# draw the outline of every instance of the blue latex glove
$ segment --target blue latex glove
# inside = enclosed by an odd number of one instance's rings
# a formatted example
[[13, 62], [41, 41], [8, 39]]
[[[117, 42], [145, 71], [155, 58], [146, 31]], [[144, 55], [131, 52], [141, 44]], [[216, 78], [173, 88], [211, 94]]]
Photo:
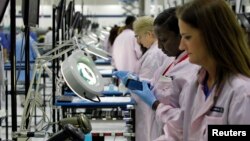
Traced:
[[114, 70], [113, 75], [120, 79], [126, 76], [129, 72], [127, 71], [115, 71]]
[[157, 99], [156, 99], [154, 95], [151, 91], [148, 85], [148, 82], [144, 81], [142, 81], [143, 88], [142, 92], [141, 90], [131, 90], [131, 92], [137, 95], [148, 105], [152, 108], [152, 106]]
[[126, 84], [128, 79], [133, 79], [138, 80], [139, 79], [137, 75], [136, 77], [136, 75], [131, 73], [127, 71], [116, 71], [112, 73], [114, 74], [113, 75], [120, 79], [125, 86]]

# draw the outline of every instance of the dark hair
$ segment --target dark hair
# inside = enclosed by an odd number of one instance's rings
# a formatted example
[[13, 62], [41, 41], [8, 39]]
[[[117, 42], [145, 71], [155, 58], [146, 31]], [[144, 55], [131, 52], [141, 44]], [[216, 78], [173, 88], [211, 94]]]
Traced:
[[154, 22], [154, 29], [158, 40], [158, 44], [159, 48], [161, 48], [163, 52], [169, 56], [179, 57], [178, 56], [185, 50], [180, 50], [179, 48], [180, 40], [179, 31], [178, 20], [176, 16], [176, 8], [169, 8], [160, 13], [156, 18]]
[[116, 25], [114, 25], [114, 27], [110, 30], [109, 39], [108, 38], [110, 45], [113, 45], [115, 39], [118, 35], [118, 31], [120, 27]]
[[237, 73], [250, 77], [250, 51], [240, 25], [236, 18], [235, 14], [224, 0], [195, 0], [182, 6], [177, 10], [177, 17], [184, 22], [190, 26], [197, 29], [201, 32], [202, 37], [204, 41], [207, 52], [216, 62], [216, 81], [220, 87], [231, 75], [239, 74]]
[[158, 26], [167, 30], [170, 31], [174, 32], [177, 35], [179, 35], [179, 33], [178, 20], [175, 14], [176, 8], [171, 8], [167, 9], [162, 12], [158, 15], [154, 21], [154, 26]]
[[137, 19], [133, 16], [127, 16], [126, 21], [125, 19], [125, 24], [126, 26], [134, 24], [132, 23]]

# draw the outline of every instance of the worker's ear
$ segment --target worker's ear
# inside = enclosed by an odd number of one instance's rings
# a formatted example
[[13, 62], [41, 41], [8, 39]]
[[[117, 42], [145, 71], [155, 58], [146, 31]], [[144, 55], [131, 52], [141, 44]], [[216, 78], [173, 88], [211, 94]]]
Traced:
[[151, 31], [147, 31], [145, 34], [151, 37], [152, 36], [154, 36], [154, 33]]

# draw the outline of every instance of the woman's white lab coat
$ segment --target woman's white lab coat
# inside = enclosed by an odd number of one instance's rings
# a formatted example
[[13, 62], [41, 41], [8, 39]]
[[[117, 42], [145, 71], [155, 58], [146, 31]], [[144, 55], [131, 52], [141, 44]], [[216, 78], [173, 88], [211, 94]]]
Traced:
[[[237, 75], [230, 78], [224, 85], [220, 93], [216, 102], [214, 100], [216, 93], [214, 87], [206, 101], [205, 99], [205, 95], [203, 90], [203, 86], [202, 82], [204, 81], [206, 71], [202, 69], [198, 77], [194, 77], [192, 83], [189, 83], [183, 92], [185, 97], [184, 102], [185, 106], [179, 111], [179, 117], [169, 121], [164, 125], [164, 129], [165, 135], [161, 137], [161, 140], [171, 141], [173, 140], [196, 141], [207, 141], [207, 126], [210, 124], [250, 124], [250, 112], [249, 108], [250, 102], [250, 78], [241, 75]], [[169, 106], [167, 112], [171, 112], [173, 109], [173, 107]], [[161, 104], [158, 106], [162, 107], [163, 105]], [[198, 84], [197, 80], [200, 80]]]
[[135, 72], [135, 68], [136, 64], [141, 56], [140, 46], [139, 46], [135, 37], [135, 34], [133, 30], [129, 29], [125, 29], [117, 36], [113, 44], [112, 61], [113, 64], [115, 68], [119, 71], [124, 71]]
[[164, 64], [164, 61], [170, 62], [173, 59], [168, 59], [171, 57], [169, 57], [165, 54], [158, 48], [158, 43], [156, 40], [151, 46], [139, 60], [135, 68], [135, 73], [138, 74], [139, 78], [146, 81], [150, 81], [154, 75], [155, 71]]
[[[153, 113], [151, 119], [152, 131], [151, 136], [153, 137], [152, 140], [157, 138], [163, 134], [163, 133], [158, 131], [161, 129], [162, 131], [164, 123], [165, 122], [169, 119], [170, 119], [178, 114], [179, 110], [178, 109], [182, 106], [183, 100], [183, 96], [181, 95], [180, 94], [183, 89], [184, 85], [186, 85], [197, 73], [199, 69], [199, 66], [190, 63], [188, 59], [187, 54], [188, 53], [184, 52], [177, 57], [173, 62], [169, 68], [169, 64], [154, 74], [156, 74], [152, 82], [154, 86], [153, 92], [158, 100], [162, 103], [165, 103], [161, 105], [170, 105], [171, 105], [176, 108], [177, 108], [177, 111], [173, 111], [172, 113], [166, 113], [165, 111], [165, 107], [163, 106], [161, 108], [157, 108], [156, 112]], [[156, 113], [160, 114], [162, 116], [160, 117], [156, 116]]]
[[[136, 64], [135, 73], [139, 76], [140, 80], [150, 81], [153, 77], [156, 70], [163, 65], [164, 62], [168, 62], [172, 61], [172, 59], [163, 53], [158, 47], [158, 43], [156, 40], [151, 46], [139, 60], [137, 66]], [[152, 132], [150, 124], [147, 123], [150, 122], [150, 118], [149, 114], [151, 110], [151, 108], [146, 104], [138, 97], [136, 95], [132, 95], [132, 96], [136, 101], [137, 105], [136, 106], [136, 123], [136, 141], [152, 141], [150, 137], [150, 133]]]

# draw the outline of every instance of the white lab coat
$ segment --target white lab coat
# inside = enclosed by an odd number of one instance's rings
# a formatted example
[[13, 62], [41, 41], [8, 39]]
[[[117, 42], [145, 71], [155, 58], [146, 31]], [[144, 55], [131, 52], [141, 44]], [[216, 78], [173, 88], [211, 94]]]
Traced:
[[108, 36], [107, 34], [103, 43], [103, 49], [112, 55], [113, 49], [113, 48], [110, 42], [109, 41], [109, 35], [110, 37], [109, 33]]
[[169, 60], [170, 57], [169, 57], [165, 54], [158, 48], [158, 43], [156, 40], [151, 46], [139, 60], [135, 68], [135, 73], [138, 74], [139, 78], [146, 81], [150, 81], [154, 75], [155, 71], [164, 64], [164, 60], [165, 61], [171, 62]]
[[[156, 40], [140, 59], [137, 66], [136, 65], [135, 73], [139, 76], [140, 80], [143, 80], [148, 81], [152, 79], [156, 70], [163, 65], [164, 62], [170, 62], [172, 59], [163, 53], [158, 47], [158, 43]], [[152, 133], [151, 125], [147, 123], [149, 123], [151, 119], [150, 118], [149, 113], [151, 113], [151, 108], [145, 103], [136, 95], [132, 95], [132, 96], [135, 100], [137, 104], [135, 108], [136, 108], [136, 122], [135, 120], [136, 126], [135, 124], [136, 132], [136, 141], [152, 141], [150, 135], [151, 131]]]
[[[178, 109], [182, 106], [183, 100], [183, 96], [181, 95], [180, 94], [183, 89], [184, 85], [191, 82], [188, 81], [192, 80], [192, 77], [196, 75], [198, 71], [199, 67], [199, 66], [190, 63], [188, 59], [189, 58], [185, 56], [188, 54], [184, 52], [177, 57], [173, 62], [170, 68], [168, 64], [164, 69], [162, 68], [157, 72], [155, 74], [154, 78], [152, 82], [154, 86], [153, 92], [158, 100], [162, 103], [164, 103], [161, 105], [171, 105], [176, 108], [177, 108], [177, 111], [173, 111], [172, 113], [166, 113], [165, 111], [165, 107], [163, 106], [161, 107], [159, 106], [156, 111], [156, 113], [154, 112], [151, 117], [151, 123], [153, 128], [151, 135], [153, 137], [152, 140], [157, 138], [164, 133], [158, 131], [163, 128], [164, 123], [169, 119], [170, 119], [174, 116], [179, 113]], [[167, 72], [166, 72], [163, 77], [163, 74], [167, 68], [168, 68]], [[161, 117], [155, 116], [157, 112], [157, 115], [161, 115]], [[160, 118], [163, 117], [165, 118]]]
[[[164, 77], [162, 74], [165, 72], [161, 72], [157, 82], [153, 85], [155, 86], [153, 90], [156, 97], [161, 103], [172, 105], [174, 107], [180, 107], [180, 103], [183, 99], [180, 95], [181, 92], [184, 85], [190, 81], [194, 75], [196, 75], [200, 67], [198, 65], [192, 64], [190, 63], [188, 58], [182, 60], [187, 54], [188, 53], [184, 52], [183, 53], [179, 55], [177, 59], [173, 62], [171, 66], [165, 74]], [[178, 100], [180, 99], [181, 101]]]
[[[216, 94], [215, 90], [216, 86], [212, 91], [206, 101], [205, 99], [205, 95], [203, 91], [203, 86], [202, 82], [204, 81], [206, 71], [202, 69], [198, 77], [194, 77], [192, 83], [187, 84], [183, 92], [185, 97], [184, 102], [184, 106], [179, 111], [179, 116], [172, 119], [167, 122], [164, 126], [164, 130], [165, 134], [156, 141], [163, 141], [161, 140], [170, 141], [174, 140], [195, 141], [207, 141], [207, 125], [212, 124], [246, 124], [250, 125], [250, 112], [249, 108], [250, 102], [250, 78], [241, 75], [237, 75], [230, 78], [224, 85], [220, 93], [216, 103], [214, 103], [214, 97]], [[223, 110], [223, 112], [211, 111], [213, 106], [218, 107]], [[168, 110], [166, 110], [167, 113], [172, 111], [174, 107], [168, 106]], [[159, 108], [164, 107], [161, 103]], [[200, 80], [198, 84], [197, 80]]]
[[113, 44], [112, 62], [115, 68], [119, 71], [124, 71], [135, 72], [135, 66], [142, 54], [139, 46], [135, 37], [135, 32], [130, 29], [125, 29], [117, 36]]

